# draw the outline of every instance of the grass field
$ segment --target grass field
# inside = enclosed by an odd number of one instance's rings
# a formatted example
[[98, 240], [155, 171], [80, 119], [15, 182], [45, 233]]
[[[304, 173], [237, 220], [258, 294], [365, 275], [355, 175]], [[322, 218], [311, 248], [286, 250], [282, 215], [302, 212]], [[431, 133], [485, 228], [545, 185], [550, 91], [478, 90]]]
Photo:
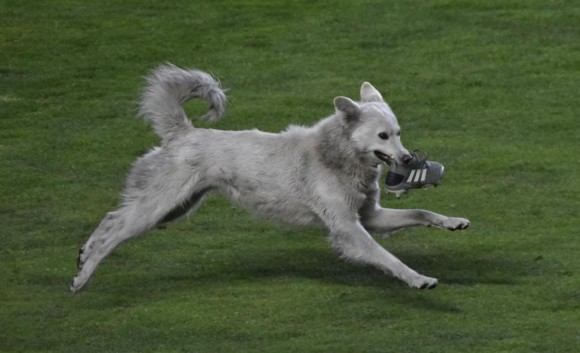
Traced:
[[[34, 1], [0, 0], [0, 352], [551, 352], [580, 352], [580, 175], [579, 171], [580, 5], [577, 1], [477, 1], [457, 0], [409, 1], [247, 1], [75, 0]], [[289, 124], [310, 124], [333, 112], [332, 99], [339, 94], [357, 98], [359, 85], [366, 79], [382, 91], [400, 119], [406, 147], [423, 149], [446, 166], [446, 182], [438, 189], [414, 192], [398, 201], [386, 197], [382, 202], [385, 207], [431, 209], [442, 213], [470, 218], [473, 227], [460, 234], [418, 227], [379, 241], [417, 271], [439, 278], [440, 286], [434, 291], [415, 291], [372, 268], [342, 262], [328, 246], [324, 229], [278, 226], [233, 207], [216, 194], [193, 217], [122, 246], [101, 265], [87, 291], [73, 297], [66, 288], [74, 275], [77, 251], [104, 215], [116, 206], [130, 162], [159, 142], [146, 124], [133, 117], [144, 74], [163, 61], [211, 71], [230, 89], [228, 114], [214, 128], [279, 131]], [[194, 103], [187, 107], [192, 116], [201, 113], [206, 106]]]

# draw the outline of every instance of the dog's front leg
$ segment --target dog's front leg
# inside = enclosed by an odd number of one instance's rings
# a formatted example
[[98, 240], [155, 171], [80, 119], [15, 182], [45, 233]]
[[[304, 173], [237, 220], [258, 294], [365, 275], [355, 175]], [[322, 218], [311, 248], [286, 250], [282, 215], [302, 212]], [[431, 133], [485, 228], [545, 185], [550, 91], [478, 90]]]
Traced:
[[437, 286], [437, 279], [429, 277], [423, 276], [407, 266], [396, 257], [377, 243], [358, 221], [350, 222], [338, 222], [330, 227], [331, 229], [330, 238], [334, 247], [341, 252], [344, 257], [350, 260], [374, 265], [380, 269], [389, 273], [407, 283], [410, 287], [417, 288], [433, 288]]
[[387, 233], [396, 231], [404, 228], [421, 225], [426, 226], [432, 226], [453, 231], [456, 230], [462, 230], [468, 228], [470, 224], [469, 220], [462, 218], [454, 217], [450, 217], [435, 213], [430, 211], [417, 209], [389, 209], [377, 207], [369, 212], [362, 212], [361, 217], [364, 227], [369, 231], [375, 233]]

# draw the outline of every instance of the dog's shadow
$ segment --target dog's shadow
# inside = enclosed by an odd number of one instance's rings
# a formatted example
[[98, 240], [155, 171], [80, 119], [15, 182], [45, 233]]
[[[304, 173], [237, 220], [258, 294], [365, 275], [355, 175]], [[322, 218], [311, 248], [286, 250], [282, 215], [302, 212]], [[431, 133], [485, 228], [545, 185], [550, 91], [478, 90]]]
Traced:
[[[334, 285], [368, 287], [376, 291], [387, 300], [431, 310], [443, 312], [461, 312], [457, 305], [436, 295], [429, 295], [430, 291], [411, 289], [405, 284], [372, 267], [340, 260], [330, 248], [273, 249], [257, 252], [231, 253], [210, 263], [204, 263], [203, 259], [194, 258], [188, 261], [165, 265], [161, 263], [154, 265], [163, 267], [154, 272], [145, 272], [127, 279], [127, 273], [123, 274], [125, 284], [123, 288], [109, 289], [136, 293], [126, 297], [138, 298], [146, 286], [153, 285], [178, 291], [195, 291], [205, 287], [228, 286], [237, 281], [252, 281], [287, 280], [297, 278], [324, 282]], [[438, 278], [441, 286], [468, 286], [480, 284], [501, 285], [514, 285], [516, 277], [521, 273], [523, 265], [516, 262], [487, 257], [473, 253], [465, 254], [430, 253], [427, 257], [410, 252], [400, 251], [396, 255], [417, 271]]]
[[[299, 249], [273, 249], [269, 251], [257, 253], [238, 253], [220, 266], [196, 273], [169, 274], [166, 278], [177, 280], [199, 280], [215, 282], [228, 282], [234, 279], [259, 279], [297, 277], [323, 281], [331, 283], [347, 285], [366, 285], [384, 289], [393, 287], [393, 284], [401, 284], [397, 287], [408, 288], [405, 284], [368, 265], [359, 264], [339, 259], [338, 255], [329, 248], [303, 248]], [[437, 277], [442, 284], [465, 285], [487, 284], [508, 285], [516, 284], [513, 276], [520, 273], [525, 265], [495, 257], [493, 258], [472, 253], [462, 255], [442, 253], [431, 253], [427, 256], [398, 250], [397, 255], [401, 260], [420, 273]]]

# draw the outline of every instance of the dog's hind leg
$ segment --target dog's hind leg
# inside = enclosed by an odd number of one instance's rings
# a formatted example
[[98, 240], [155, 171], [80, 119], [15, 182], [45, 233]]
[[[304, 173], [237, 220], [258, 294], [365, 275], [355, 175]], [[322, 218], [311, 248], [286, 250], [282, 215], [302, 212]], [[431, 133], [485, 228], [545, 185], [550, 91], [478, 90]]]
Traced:
[[158, 190], [157, 192], [144, 194], [133, 198], [116, 211], [108, 213], [80, 251], [78, 262], [79, 271], [70, 286], [70, 290], [74, 293], [82, 289], [89, 281], [100, 262], [120, 244], [149, 230], [161, 222], [169, 221], [198, 206], [203, 199], [207, 189], [196, 190], [192, 191], [188, 188], [179, 189], [175, 188], [165, 189], [153, 187], [149, 190]]

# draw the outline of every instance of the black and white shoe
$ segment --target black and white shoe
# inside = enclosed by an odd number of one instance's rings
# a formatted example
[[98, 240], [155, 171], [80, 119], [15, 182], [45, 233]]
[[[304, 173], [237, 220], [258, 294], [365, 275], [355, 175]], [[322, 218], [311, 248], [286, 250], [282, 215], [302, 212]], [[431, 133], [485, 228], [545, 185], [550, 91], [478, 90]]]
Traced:
[[385, 180], [385, 188], [387, 192], [395, 194], [398, 199], [401, 194], [410, 189], [414, 189], [425, 188], [431, 186], [437, 186], [443, 178], [444, 172], [444, 166], [438, 162], [432, 161], [428, 161], [423, 153], [416, 151], [410, 153], [413, 158], [407, 165], [399, 165], [393, 162]]

